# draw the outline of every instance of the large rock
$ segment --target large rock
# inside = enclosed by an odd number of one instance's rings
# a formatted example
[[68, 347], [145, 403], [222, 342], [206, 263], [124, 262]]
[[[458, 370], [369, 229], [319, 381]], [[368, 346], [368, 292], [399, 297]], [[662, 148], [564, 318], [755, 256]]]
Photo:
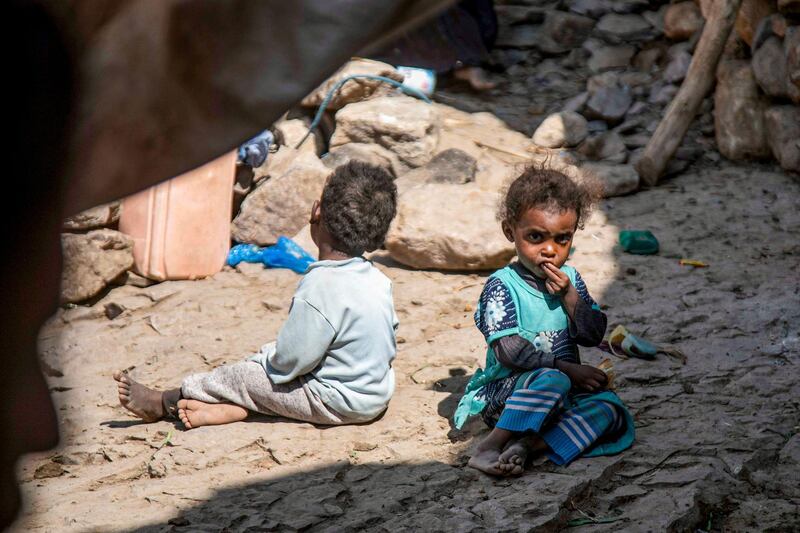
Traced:
[[[273, 123], [273, 129], [281, 140], [283, 145], [294, 148], [308, 134], [311, 123], [311, 120], [306, 118], [297, 118], [289, 119], [283, 118]], [[321, 154], [324, 148], [324, 144], [318, 131], [313, 131], [298, 149], [302, 152], [308, 152], [317, 155]]]
[[587, 122], [585, 118], [576, 112], [570, 111], [563, 111], [561, 112], [552, 114], [547, 117], [536, 130], [533, 136], [533, 140], [535, 144], [548, 148], [553, 148], [570, 147], [578, 145], [585, 139], [588, 134]]
[[547, 12], [540, 30], [540, 37], [536, 45], [541, 51], [550, 54], [561, 54], [579, 46], [591, 31], [595, 23], [594, 19], [561, 11], [552, 10]]
[[788, 105], [770, 107], [765, 114], [768, 143], [773, 154], [780, 164], [782, 168], [800, 173], [800, 107]]
[[762, 19], [775, 11], [775, 0], [742, 0], [735, 23], [735, 30], [739, 37], [750, 46], [752, 46], [755, 33], [759, 23]]
[[383, 168], [396, 177], [399, 172], [405, 168], [400, 162], [396, 155], [382, 146], [376, 144], [354, 143], [349, 143], [335, 148], [328, 152], [321, 160], [328, 168], [333, 169], [352, 160], [360, 161]]
[[263, 181], [245, 198], [236, 217], [232, 223], [232, 238], [238, 242], [265, 245], [274, 244], [281, 235], [290, 236], [295, 234], [308, 222], [311, 207], [314, 201], [320, 198], [324, 183], [331, 171], [315, 157], [306, 155], [295, 160], [283, 174]]
[[593, 178], [601, 182], [603, 189], [603, 196], [607, 197], [620, 196], [634, 192], [639, 189], [640, 181], [640, 177], [634, 168], [630, 165], [619, 165], [611, 164], [586, 162], [581, 167], [581, 171], [583, 175]]
[[[402, 83], [404, 77], [395, 68], [388, 64], [372, 60], [358, 58], [348, 62], [310, 94], [301, 101], [301, 105], [308, 107], [316, 107], [320, 105], [330, 90], [339, 82], [350, 75], [363, 74], [386, 77]], [[328, 110], [338, 110], [349, 104], [387, 95], [396, 89], [392, 86], [382, 81], [371, 79], [357, 78], [347, 81], [333, 97], [328, 106]]]
[[475, 181], [477, 163], [475, 158], [462, 150], [455, 148], [450, 148], [437, 154], [425, 165], [409, 172], [396, 180], [396, 185], [401, 193], [414, 186], [429, 183], [440, 183], [463, 184]]
[[619, 134], [615, 132], [605, 132], [586, 139], [577, 151], [587, 158], [596, 161], [604, 161], [614, 163], [624, 163], [627, 158], [627, 148], [623, 140]]
[[440, 125], [436, 107], [411, 97], [398, 96], [396, 97], [382, 97], [349, 105], [336, 113], [336, 128], [330, 142], [331, 149], [352, 142], [375, 143], [384, 147], [397, 155], [401, 162], [413, 168], [423, 165], [431, 160], [438, 143]]
[[633, 46], [629, 45], [619, 45], [615, 46], [601, 46], [591, 50], [591, 56], [588, 61], [587, 64], [591, 71], [596, 72], [617, 68], [626, 68], [629, 64], [637, 49]]
[[786, 59], [783, 44], [778, 37], [770, 36], [754, 53], [752, 61], [752, 70], [758, 84], [767, 96], [778, 97], [787, 97], [790, 84], [788, 80], [786, 70]]
[[585, 108], [585, 115], [590, 118], [602, 119], [613, 125], [621, 122], [632, 103], [632, 98], [630, 91], [627, 87], [601, 87], [594, 92], [590, 97]]
[[650, 23], [640, 15], [636, 14], [627, 14], [623, 15], [610, 13], [603, 16], [598, 23], [595, 30], [608, 41], [612, 43], [620, 43], [643, 40], [653, 36], [653, 29]]
[[63, 265], [60, 296], [62, 303], [77, 303], [96, 296], [114, 280], [134, 266], [133, 240], [125, 234], [109, 229], [93, 230], [86, 234], [62, 234]]
[[690, 0], [669, 5], [666, 10], [664, 16], [664, 32], [665, 36], [672, 40], [679, 41], [687, 40], [693, 36], [695, 32], [703, 27], [704, 20], [699, 8], [694, 1]]
[[770, 150], [767, 143], [764, 118], [765, 102], [759, 94], [758, 86], [748, 60], [733, 60], [720, 63], [717, 72], [717, 83], [714, 97], [716, 141], [720, 153], [730, 159], [762, 158], [770, 156]]
[[482, 190], [473, 185], [427, 184], [410, 189], [400, 196], [397, 216], [394, 220], [386, 239], [386, 246], [392, 257], [399, 262], [415, 268], [453, 270], [488, 270], [503, 267], [515, 254], [513, 243], [507, 242], [495, 217], [501, 194]]
[[121, 202], [116, 201], [89, 209], [68, 218], [63, 222], [63, 229], [67, 231], [83, 231], [112, 226], [118, 222], [120, 213]]

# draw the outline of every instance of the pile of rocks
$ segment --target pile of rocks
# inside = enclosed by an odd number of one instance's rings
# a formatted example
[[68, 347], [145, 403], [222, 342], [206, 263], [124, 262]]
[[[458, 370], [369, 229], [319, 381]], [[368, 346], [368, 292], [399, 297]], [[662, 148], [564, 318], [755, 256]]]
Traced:
[[[570, 152], [586, 167], [606, 181], [608, 194], [623, 194], [637, 189], [638, 179], [633, 167], [685, 77], [702, 30], [708, 6], [706, 1], [630, 0], [582, 0], [550, 1], [504, 0], [497, 7], [501, 25], [493, 61], [504, 69], [503, 82], [488, 97], [498, 96], [499, 105], [490, 107], [495, 114], [520, 131], [528, 131], [538, 145]], [[744, 0], [718, 73], [717, 93], [705, 99], [682, 145], [666, 172], [676, 174], [698, 159], [713, 164], [721, 155], [733, 159], [775, 157], [784, 169], [798, 171], [798, 86], [800, 79], [798, 36], [800, 17], [797, 0]], [[481, 108], [481, 101], [464, 94], [456, 95], [472, 108]]]
[[[577, 168], [546, 150], [539, 149], [529, 137], [513, 130], [489, 113], [467, 113], [442, 104], [425, 102], [393, 91], [363, 90], [357, 88], [334, 99], [337, 110], [328, 152], [321, 157], [315, 150], [297, 149], [291, 141], [280, 147], [261, 168], [255, 169], [255, 188], [244, 200], [232, 224], [232, 236], [235, 241], [265, 245], [273, 243], [279, 235], [295, 235], [295, 240], [310, 249], [306, 223], [311, 205], [319, 196], [326, 178], [334, 168], [351, 160], [360, 160], [383, 167], [396, 178], [399, 194], [398, 213], [386, 241], [386, 248], [395, 260], [416, 268], [459, 269], [490, 269], [504, 265], [514, 254], [514, 247], [502, 236], [495, 216], [502, 188], [512, 177], [520, 164], [543, 159], [549, 154], [568, 171], [577, 176]], [[317, 90], [315, 94], [334, 85], [343, 76], [359, 70], [348, 64]], [[400, 75], [389, 65], [369, 61], [369, 67], [394, 80]], [[321, 95], [305, 99], [313, 106], [321, 100]]]
[[87, 210], [64, 221], [62, 239], [63, 263], [60, 301], [65, 304], [80, 302], [93, 298], [103, 291], [109, 284], [122, 281], [128, 270], [134, 265], [133, 242], [129, 237], [114, 229], [119, 219], [120, 203], [114, 202]]

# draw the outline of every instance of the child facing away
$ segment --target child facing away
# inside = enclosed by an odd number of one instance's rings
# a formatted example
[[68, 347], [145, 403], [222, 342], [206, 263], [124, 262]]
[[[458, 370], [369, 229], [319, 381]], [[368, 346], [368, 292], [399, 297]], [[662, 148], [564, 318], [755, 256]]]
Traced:
[[390, 175], [380, 168], [357, 162], [351, 162], [336, 169], [326, 183], [320, 200], [313, 204], [310, 221], [312, 238], [319, 250], [319, 260], [309, 266], [294, 295], [288, 316], [279, 333], [276, 342], [265, 345], [260, 352], [245, 361], [216, 368], [210, 372], [191, 375], [183, 379], [180, 388], [164, 391], [155, 390], [138, 383], [122, 372], [114, 373], [121, 404], [143, 421], [152, 422], [168, 416], [178, 416], [187, 429], [208, 425], [222, 424], [244, 420], [250, 411], [320, 424], [331, 425], [366, 422], [374, 419], [386, 409], [396, 385], [392, 363], [396, 353], [395, 331], [398, 323], [393, 304], [391, 281], [360, 254], [376, 249], [382, 244], [396, 210], [396, 187]]
[[606, 388], [607, 376], [602, 370], [581, 363], [578, 346], [597, 346], [603, 338], [608, 319], [589, 295], [583, 279], [574, 268], [566, 265], [575, 232], [581, 227], [597, 197], [590, 184], [578, 184], [556, 170], [530, 167], [510, 185], [501, 210], [502, 229], [507, 239], [515, 244], [518, 260], [491, 275], [484, 286], [475, 315], [475, 323], [487, 341], [486, 365], [471, 378], [455, 413], [455, 424], [459, 429], [470, 415], [480, 414], [491, 430], [469, 462], [470, 466], [492, 475], [516, 475], [523, 472], [526, 461], [535, 454], [545, 453], [556, 464], [565, 465], [581, 455], [590, 456], [617, 453], [631, 446], [634, 436], [633, 420], [621, 400]]

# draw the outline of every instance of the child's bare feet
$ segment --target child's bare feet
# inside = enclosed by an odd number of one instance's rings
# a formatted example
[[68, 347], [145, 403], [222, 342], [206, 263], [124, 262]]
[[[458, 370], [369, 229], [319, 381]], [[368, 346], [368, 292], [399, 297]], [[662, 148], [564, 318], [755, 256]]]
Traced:
[[186, 428], [190, 429], [208, 425], [217, 425], [235, 422], [243, 420], [247, 417], [248, 413], [247, 409], [237, 405], [227, 403], [211, 404], [196, 400], [182, 399], [178, 403], [178, 416]]
[[468, 466], [474, 468], [491, 475], [500, 476], [505, 475], [505, 472], [499, 468], [499, 462], [500, 450], [496, 449], [478, 450], [468, 461]]
[[119, 400], [122, 405], [136, 416], [147, 422], [154, 422], [164, 417], [165, 415], [162, 404], [162, 393], [158, 391], [145, 386], [137, 382], [121, 371], [117, 371], [112, 375], [118, 385]]
[[546, 443], [539, 437], [535, 435], [523, 437], [512, 442], [503, 450], [498, 459], [498, 468], [507, 475], [518, 475], [524, 472], [525, 465], [529, 457], [546, 451], [547, 447]]
[[469, 466], [491, 475], [502, 476], [509, 475], [509, 473], [500, 468], [499, 458], [501, 453], [513, 438], [515, 434], [507, 430], [495, 427], [492, 430], [477, 447], [476, 452], [469, 460], [468, 465]]

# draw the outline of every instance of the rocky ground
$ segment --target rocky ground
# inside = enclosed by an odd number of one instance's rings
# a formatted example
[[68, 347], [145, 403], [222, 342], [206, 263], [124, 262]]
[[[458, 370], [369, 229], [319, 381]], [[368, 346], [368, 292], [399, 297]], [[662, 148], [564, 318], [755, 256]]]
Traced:
[[[237, 194], [245, 200], [232, 228], [235, 241], [265, 244], [300, 230], [330, 168], [351, 158], [364, 158], [394, 171], [401, 192], [400, 219], [374, 261], [392, 279], [400, 323], [396, 394], [386, 415], [371, 425], [329, 428], [257, 417], [242, 423], [185, 431], [175, 423], [140, 424], [119, 405], [111, 373], [118, 368], [155, 387], [175, 387], [182, 376], [239, 360], [277, 335], [299, 276], [246, 263], [200, 281], [171, 281], [148, 286], [133, 275], [120, 287], [133, 262], [130, 238], [110, 229], [119, 217], [118, 203], [99, 207], [65, 223], [65, 281], [61, 300], [68, 303], [42, 329], [40, 340], [44, 368], [60, 414], [62, 445], [56, 451], [27, 457], [18, 467], [27, 507], [13, 531], [191, 531], [342, 530], [405, 531], [556, 530], [569, 525], [587, 531], [788, 531], [800, 529], [800, 390], [797, 367], [800, 362], [800, 183], [778, 167], [794, 168], [800, 150], [786, 78], [768, 80], [753, 54], [775, 53], [782, 38], [789, 72], [797, 62], [791, 43], [800, 33], [774, 12], [767, 23], [738, 24], [740, 46], [725, 56], [734, 63], [722, 78], [723, 96], [706, 99], [665, 179], [656, 188], [605, 200], [576, 239], [572, 260], [613, 323], [686, 354], [686, 364], [660, 354], [656, 361], [615, 360], [619, 393], [636, 415], [638, 442], [621, 456], [578, 460], [564, 469], [539, 460], [520, 478], [495, 480], [465, 467], [471, 449], [486, 430], [478, 420], [456, 432], [449, 420], [468, 377], [484, 360], [484, 343], [471, 318], [488, 271], [450, 270], [505, 262], [511, 252], [491, 214], [498, 190], [524, 159], [546, 155], [555, 163], [596, 172], [616, 196], [637, 190], [640, 181], [632, 167], [685, 74], [702, 20], [695, 4], [632, 0], [498, 3], [502, 26], [494, 60], [496, 89], [476, 96], [457, 84], [443, 83], [431, 107], [404, 99], [362, 101], [370, 87], [352, 87], [354, 101], [337, 116], [329, 154], [320, 160], [321, 144], [290, 148], [306, 131], [301, 120], [275, 125], [288, 140]], [[624, 255], [616, 243], [620, 229], [650, 229], [661, 240], [658, 256]], [[774, 157], [778, 163], [731, 163], [716, 152], [717, 145], [728, 157]], [[596, 364], [607, 354], [584, 349], [584, 360]], [[401, 118], [390, 124], [365, 119], [370, 113]], [[706, 261], [708, 269], [680, 265], [681, 258]]]
[[[117, 287], [95, 305], [60, 311], [41, 332], [41, 348], [61, 420], [62, 445], [57, 451], [27, 458], [19, 467], [27, 505], [15, 531], [145, 531], [374, 530], [554, 530], [574, 521], [593, 531], [624, 530], [789, 531], [800, 527], [800, 421], [798, 276], [800, 222], [798, 182], [770, 167], [725, 165], [694, 170], [634, 196], [606, 200], [577, 239], [573, 260], [611, 319], [656, 342], [674, 344], [688, 356], [686, 365], [661, 355], [656, 361], [616, 360], [620, 394], [636, 415], [638, 435], [634, 447], [620, 456], [580, 460], [565, 469], [539, 462], [520, 478], [495, 480], [464, 467], [470, 448], [486, 430], [476, 421], [458, 433], [448, 421], [468, 376], [483, 359], [483, 341], [470, 319], [485, 275], [408, 270], [377, 253], [374, 261], [394, 281], [396, 305], [401, 321], [396, 395], [386, 416], [372, 425], [330, 428], [259, 418], [231, 425], [185, 431], [169, 422], [141, 425], [118, 405], [111, 371], [131, 367], [133, 375], [154, 386], [175, 386], [183, 375], [239, 359], [276, 335], [298, 278], [294, 273], [248, 265], [200, 281], [166, 282], [146, 288]], [[662, 252], [654, 257], [622, 254], [614, 244], [620, 228], [650, 228], [661, 240]], [[705, 270], [677, 264], [684, 256], [711, 263]], [[105, 314], [115, 303], [127, 310], [111, 320]], [[597, 363], [603, 354], [585, 349], [584, 359]]]

